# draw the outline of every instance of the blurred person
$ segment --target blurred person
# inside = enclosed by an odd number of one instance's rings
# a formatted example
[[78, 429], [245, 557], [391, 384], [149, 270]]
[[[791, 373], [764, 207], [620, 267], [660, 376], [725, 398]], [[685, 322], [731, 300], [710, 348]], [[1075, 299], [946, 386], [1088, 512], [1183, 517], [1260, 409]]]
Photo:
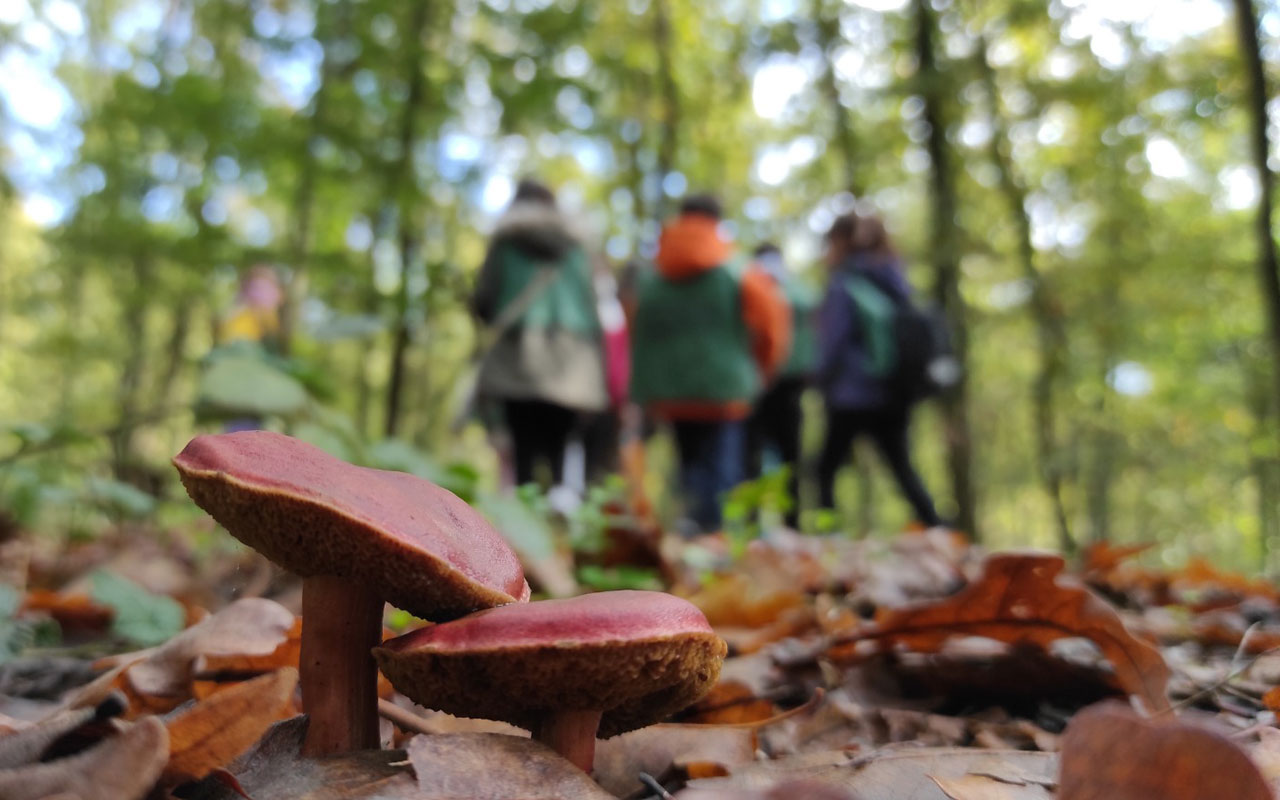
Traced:
[[607, 266], [603, 265], [595, 272], [594, 285], [597, 301], [597, 312], [602, 330], [606, 383], [609, 407], [605, 412], [586, 416], [582, 432], [585, 453], [585, 483], [596, 483], [619, 470], [619, 451], [622, 417], [627, 404], [631, 368], [630, 339], [628, 322], [620, 296], [618, 282]]
[[234, 342], [252, 342], [260, 345], [269, 353], [279, 353], [281, 349], [281, 334], [280, 311], [284, 301], [284, 292], [277, 274], [273, 268], [265, 265], [256, 265], [244, 274], [231, 307], [218, 324], [217, 339], [219, 344], [228, 344]]
[[853, 443], [860, 437], [868, 436], [889, 467], [900, 490], [910, 504], [917, 519], [929, 528], [941, 524], [931, 497], [910, 461], [909, 426], [913, 398], [896, 391], [891, 375], [893, 316], [909, 305], [911, 291], [904, 274], [902, 263], [880, 218], [849, 213], [836, 219], [825, 237], [825, 259], [830, 271], [828, 286], [819, 313], [819, 357], [816, 375], [826, 403], [827, 433], [818, 468], [821, 507], [831, 509], [835, 506], [834, 488], [837, 471], [851, 459]]
[[582, 241], [557, 206], [553, 191], [543, 184], [527, 179], [519, 182], [512, 203], [495, 227], [472, 299], [473, 311], [490, 327], [497, 340], [485, 356], [478, 379], [478, 395], [499, 402], [511, 439], [517, 485], [537, 481], [537, 467], [544, 464], [556, 489], [562, 489], [566, 444], [581, 414], [604, 411], [608, 406], [604, 361], [604, 346], [590, 263]]
[[810, 382], [817, 363], [818, 348], [816, 322], [817, 294], [788, 269], [776, 244], [766, 242], [759, 245], [753, 253], [756, 266], [771, 279], [784, 298], [790, 310], [791, 334], [788, 356], [779, 369], [776, 377], [757, 401], [748, 423], [748, 477], [759, 477], [766, 472], [766, 449], [773, 447], [781, 464], [789, 468], [788, 489], [792, 504], [785, 516], [786, 523], [793, 528], [798, 527], [800, 508], [801, 456], [802, 396]]
[[703, 531], [717, 531], [721, 522], [720, 497], [743, 479], [745, 459], [745, 421], [764, 383], [769, 381], [788, 353], [790, 326], [786, 304], [766, 274], [733, 258], [731, 246], [721, 237], [718, 228], [722, 214], [719, 202], [709, 194], [686, 197], [677, 216], [660, 234], [655, 271], [638, 276], [632, 335], [631, 396], [656, 418], [671, 423], [678, 452], [681, 485], [687, 499], [690, 519]]
[[[282, 332], [280, 315], [284, 300], [284, 291], [276, 270], [269, 266], [260, 264], [253, 267], [243, 274], [232, 305], [217, 323], [215, 348], [206, 360], [206, 373], [210, 382], [219, 382], [208, 366], [231, 351], [240, 354], [242, 358], [271, 361], [283, 352]], [[224, 429], [227, 433], [261, 429], [264, 423], [262, 416], [245, 410], [224, 421]]]

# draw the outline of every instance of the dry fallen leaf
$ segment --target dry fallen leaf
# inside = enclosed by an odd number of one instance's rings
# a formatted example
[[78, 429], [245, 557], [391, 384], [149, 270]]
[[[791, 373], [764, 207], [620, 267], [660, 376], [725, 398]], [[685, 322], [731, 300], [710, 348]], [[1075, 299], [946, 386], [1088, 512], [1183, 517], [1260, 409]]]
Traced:
[[1062, 739], [1059, 800], [1202, 800], [1206, 798], [1230, 798], [1234, 800], [1272, 800], [1271, 792], [1259, 770], [1241, 748], [1228, 739], [1209, 730], [1174, 719], [1146, 720], [1119, 703], [1104, 703], [1082, 710], [1072, 719]]
[[805, 594], [794, 587], [764, 586], [739, 572], [717, 578], [687, 598], [705, 614], [712, 626], [763, 628], [779, 620], [786, 611], [806, 606]]
[[[1010, 781], [1052, 784], [1057, 767], [1057, 754], [1019, 751], [997, 751], [966, 748], [905, 748], [901, 749], [874, 751], [860, 758], [833, 763], [811, 763], [813, 754], [789, 757], [751, 765], [734, 771], [731, 777], [691, 781], [689, 789], [749, 792], [767, 792], [785, 783], [803, 780], [848, 791], [855, 798], [870, 800], [947, 800], [935, 782], [937, 778], [959, 778], [969, 774], [983, 774]], [[787, 799], [799, 800], [800, 795], [788, 794]]]
[[34, 611], [46, 613], [57, 622], [64, 633], [101, 633], [106, 631], [110, 626], [115, 614], [112, 608], [94, 603], [88, 594], [77, 592], [54, 592], [47, 590], [31, 590], [25, 598], [22, 607], [22, 611]]
[[838, 787], [813, 781], [800, 780], [781, 783], [766, 791], [755, 792], [732, 789], [686, 789], [675, 796], [680, 800], [860, 800], [853, 795]]
[[295, 621], [294, 615], [278, 603], [260, 597], [239, 600], [174, 637], [148, 654], [146, 658], [130, 666], [124, 673], [123, 682], [132, 694], [157, 701], [158, 706], [168, 703], [170, 709], [189, 697], [193, 662], [202, 656], [268, 656], [286, 641]]
[[193, 662], [193, 672], [200, 674], [214, 675], [225, 672], [248, 674], [264, 673], [288, 667], [298, 668], [301, 645], [302, 618], [296, 617], [284, 640], [271, 652], [211, 652], [200, 656]]
[[63, 795], [81, 800], [136, 800], [148, 795], [160, 774], [168, 757], [168, 734], [163, 724], [156, 717], [148, 717], [129, 726], [125, 731], [78, 755], [45, 763], [38, 763], [14, 769], [0, 770], [0, 798], [7, 800], [38, 800]]
[[298, 716], [272, 726], [250, 752], [240, 758], [224, 771], [218, 771], [198, 783], [184, 786], [184, 795], [192, 800], [244, 800], [245, 796], [260, 800], [421, 800], [412, 771], [405, 763], [406, 755], [403, 750], [376, 750], [358, 751], [318, 759], [302, 758], [300, 751], [307, 724], [306, 716]]
[[168, 784], [176, 784], [199, 779], [216, 769], [225, 766], [252, 746], [291, 704], [291, 700], [298, 681], [297, 670], [286, 668], [233, 686], [216, 694], [168, 721], [171, 755], [163, 777]]
[[858, 643], [871, 640], [884, 645], [898, 644], [917, 651], [934, 652], [953, 636], [980, 636], [1012, 644], [1046, 645], [1057, 639], [1081, 637], [1090, 639], [1111, 662], [1118, 684], [1127, 692], [1142, 699], [1151, 712], [1169, 708], [1166, 689], [1170, 673], [1160, 651], [1131, 635], [1113, 608], [1081, 586], [1057, 579], [1066, 564], [1057, 554], [996, 554], [987, 559], [982, 577], [958, 593], [938, 602], [890, 611], [872, 629], [842, 638], [831, 650], [831, 657], [840, 663], [858, 660]]
[[1127, 560], [1152, 548], [1155, 543], [1149, 542], [1130, 545], [1117, 545], [1103, 541], [1090, 543], [1085, 549], [1083, 555], [1083, 571], [1090, 575], [1105, 575]]
[[682, 715], [682, 721], [690, 723], [709, 724], [736, 724], [763, 721], [775, 716], [776, 711], [772, 702], [758, 697], [744, 682], [733, 680], [726, 680], [722, 678], [710, 692]]
[[755, 732], [753, 728], [704, 725], [658, 724], [597, 742], [593, 774], [602, 787], [616, 795], [624, 796], [641, 787], [636, 777], [640, 771], [659, 777], [665, 775], [674, 767], [688, 770], [690, 777], [711, 777], [727, 774], [735, 767], [755, 760]]
[[930, 777], [950, 800], [1053, 800], [1053, 794], [1043, 785], [1036, 783], [1027, 783], [1015, 780], [1004, 780], [982, 774], [969, 774], [956, 778]]
[[85, 726], [102, 722], [120, 714], [123, 709], [124, 699], [118, 693], [95, 707], [61, 711], [11, 734], [0, 737], [0, 769], [10, 769], [37, 762], [55, 742]]
[[498, 734], [444, 734], [414, 737], [407, 746], [408, 756], [417, 777], [419, 795], [414, 795], [422, 800], [610, 800], [615, 800], [579, 769], [545, 745], [529, 739]]

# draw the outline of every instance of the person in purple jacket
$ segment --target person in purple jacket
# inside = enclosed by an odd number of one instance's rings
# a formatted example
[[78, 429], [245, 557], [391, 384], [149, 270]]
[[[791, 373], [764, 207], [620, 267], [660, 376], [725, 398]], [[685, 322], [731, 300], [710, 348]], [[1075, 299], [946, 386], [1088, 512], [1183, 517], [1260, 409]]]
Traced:
[[837, 471], [851, 459], [853, 441], [862, 436], [868, 436], [889, 467], [899, 487], [920, 522], [929, 527], [942, 524], [931, 497], [911, 463], [908, 434], [911, 404], [893, 396], [885, 378], [873, 373], [859, 309], [849, 288], [847, 277], [853, 273], [867, 280], [896, 305], [907, 301], [911, 290], [904, 276], [900, 258], [892, 246], [883, 222], [874, 216], [861, 216], [851, 213], [837, 218], [825, 238], [825, 258], [831, 272], [826, 293], [818, 313], [819, 347], [818, 382], [826, 400], [827, 436], [818, 467], [821, 508], [834, 508], [834, 487]]

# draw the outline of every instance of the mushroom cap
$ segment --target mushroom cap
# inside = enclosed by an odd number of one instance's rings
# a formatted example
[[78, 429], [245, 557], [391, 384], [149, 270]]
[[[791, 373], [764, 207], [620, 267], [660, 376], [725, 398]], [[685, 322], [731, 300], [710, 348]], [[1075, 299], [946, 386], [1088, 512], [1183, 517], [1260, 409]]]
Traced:
[[613, 591], [490, 609], [449, 623], [426, 627], [387, 641], [373, 650], [380, 669], [398, 690], [421, 705], [462, 716], [501, 720], [530, 729], [543, 713], [566, 710], [602, 710], [599, 736], [607, 737], [652, 724], [696, 701], [716, 683], [727, 646], [713, 631], [701, 611], [685, 600], [661, 592]]
[[478, 609], [527, 600], [530, 592], [518, 558], [500, 534], [477, 512], [452, 493], [417, 476], [351, 465], [299, 440], [264, 430], [197, 436], [173, 461], [191, 498], [234, 536], [288, 571], [303, 577], [332, 576], [364, 581], [390, 603], [429, 620], [452, 619]]

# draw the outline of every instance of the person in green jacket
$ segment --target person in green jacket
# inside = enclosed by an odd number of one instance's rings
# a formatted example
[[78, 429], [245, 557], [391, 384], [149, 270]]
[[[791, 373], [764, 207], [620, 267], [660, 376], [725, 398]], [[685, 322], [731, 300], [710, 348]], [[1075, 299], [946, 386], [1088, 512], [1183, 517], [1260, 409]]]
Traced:
[[788, 487], [792, 503], [784, 518], [789, 526], [798, 527], [800, 507], [801, 454], [802, 396], [812, 377], [817, 364], [818, 347], [816, 321], [819, 295], [787, 268], [777, 245], [767, 242], [759, 245], [753, 253], [756, 266], [774, 282], [789, 306], [792, 329], [790, 350], [775, 379], [758, 399], [748, 422], [747, 439], [748, 475], [757, 478], [766, 472], [765, 450], [774, 449], [780, 463], [790, 468]]
[[[478, 384], [478, 396], [499, 402], [513, 442], [516, 482], [521, 485], [535, 481], [538, 462], [545, 462], [556, 485], [562, 484], [564, 455], [568, 439], [581, 414], [604, 411], [608, 406], [602, 334], [588, 253], [566, 217], [557, 209], [554, 193], [542, 183], [526, 179], [519, 182], [512, 204], [497, 224], [472, 297], [473, 311], [483, 322], [500, 327], [500, 336], [482, 363]], [[519, 310], [513, 322], [502, 319], [508, 306]]]
[[703, 531], [715, 531], [721, 524], [720, 498], [743, 479], [745, 423], [757, 394], [784, 359], [789, 345], [790, 324], [786, 305], [768, 277], [733, 255], [732, 246], [719, 235], [720, 203], [709, 195], [692, 195], [683, 201], [679, 214], [661, 231], [654, 270], [638, 280], [632, 328], [631, 397], [655, 419], [670, 423], [674, 433], [680, 465], [680, 478], [692, 521]]

